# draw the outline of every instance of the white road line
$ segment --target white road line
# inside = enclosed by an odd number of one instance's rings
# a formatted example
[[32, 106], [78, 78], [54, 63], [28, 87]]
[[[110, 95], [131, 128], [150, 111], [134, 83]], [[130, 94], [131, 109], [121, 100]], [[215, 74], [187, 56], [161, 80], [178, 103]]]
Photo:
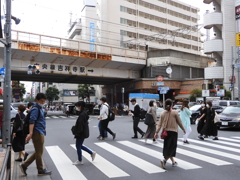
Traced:
[[[96, 167], [101, 171], [107, 176], [110, 178], [125, 177], [130, 175], [125, 172], [110, 162], [108, 161], [98, 154], [97, 153], [96, 158], [92, 163], [92, 160], [90, 156], [87, 152], [83, 151], [82, 150], [83, 154], [82, 155]], [[70, 145], [75, 149], [76, 149], [75, 145], [73, 144]]]
[[[149, 148], [144, 147], [140, 145], [127, 141], [119, 141], [117, 142], [133, 149], [143, 153], [151, 156], [155, 158], [159, 157], [159, 155], [162, 154], [158, 151], [153, 150]], [[201, 166], [198, 166], [194, 164], [184, 161], [180, 159], [177, 159], [177, 161], [180, 165], [179, 167], [186, 170], [202, 168]], [[168, 163], [170, 163], [169, 161]]]
[[79, 180], [79, 179], [83, 180], [87, 180], [86, 178], [75, 165], [72, 165], [72, 162], [64, 152], [57, 146], [47, 146], [46, 149], [48, 152], [55, 165], [63, 180], [69, 180], [67, 179], [75, 180]]
[[58, 116], [61, 118], [68, 118], [65, 116]]
[[[205, 153], [209, 153], [219, 156], [221, 156], [229, 158], [236, 160], [239, 160], [240, 158], [240, 156], [225, 152], [211, 149], [209, 148], [205, 148], [201, 146], [197, 146], [192, 144], [190, 144], [186, 146], [185, 147], [193, 149], [200, 151], [204, 151]], [[199, 144], [204, 145], [209, 144], [207, 143], [202, 142]], [[235, 149], [235, 153], [237, 153], [238, 149]], [[190, 142], [190, 139], [188, 139], [189, 140]], [[192, 141], [193, 143], [193, 140], [191, 140]]]
[[[188, 139], [189, 141], [195, 143], [203, 145], [217, 148], [226, 150], [235, 152], [236, 153], [240, 153], [238, 150], [238, 149], [230, 147], [219, 145], [218, 145], [214, 143], [210, 143], [205, 141], [205, 142], [201, 140]], [[178, 139], [183, 139], [181, 138], [180, 138]]]
[[160, 168], [160, 167], [150, 163], [140, 158], [129, 153], [111, 145], [107, 143], [103, 142], [104, 143], [94, 143], [97, 145], [106, 150], [131, 164], [144, 171], [150, 174], [155, 173], [165, 172], [166, 171]]
[[[223, 144], [231, 146], [239, 147], [240, 148], [239, 140], [237, 144], [236, 142], [234, 143], [222, 141], [220, 140], [223, 139], [223, 138], [220, 139], [219, 137], [219, 140], [211, 140], [206, 138], [206, 139], [203, 140], [206, 141], [214, 143]], [[228, 139], [227, 137], [226, 139]]]
[[232, 136], [232, 138], [240, 139], [240, 137]]
[[[179, 148], [177, 148], [177, 153], [187, 156], [191, 157], [192, 158], [197, 159], [201, 161], [202, 161], [215, 165], [220, 166], [224, 165], [228, 165], [232, 164], [232, 163], [225, 161], [215, 158], [209, 156], [203, 155], [199, 153], [194, 152]], [[163, 145], [162, 142], [158, 142], [161, 144], [152, 144], [155, 146], [161, 147], [162, 149]], [[185, 146], [181, 143], [183, 142], [178, 142], [178, 145], [183, 146]], [[178, 160], [177, 158], [177, 162], [181, 162]], [[181, 163], [178, 164], [180, 164], [179, 167], [181, 166]], [[141, 141], [143, 141], [142, 139]]]
[[225, 140], [235, 142], [240, 143], [240, 140], [233, 139], [229, 138], [221, 137], [217, 137], [221, 140]]

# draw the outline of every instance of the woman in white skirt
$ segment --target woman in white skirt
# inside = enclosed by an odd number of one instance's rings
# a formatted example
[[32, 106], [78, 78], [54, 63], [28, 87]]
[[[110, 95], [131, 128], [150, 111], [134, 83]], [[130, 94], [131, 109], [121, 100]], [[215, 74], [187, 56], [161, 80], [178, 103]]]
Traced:
[[185, 144], [189, 144], [188, 140], [187, 139], [190, 133], [192, 132], [190, 120], [190, 117], [192, 113], [190, 109], [189, 108], [189, 102], [186, 100], [184, 100], [181, 108], [180, 114], [180, 118], [184, 127], [186, 131], [186, 134], [183, 135], [183, 143]]

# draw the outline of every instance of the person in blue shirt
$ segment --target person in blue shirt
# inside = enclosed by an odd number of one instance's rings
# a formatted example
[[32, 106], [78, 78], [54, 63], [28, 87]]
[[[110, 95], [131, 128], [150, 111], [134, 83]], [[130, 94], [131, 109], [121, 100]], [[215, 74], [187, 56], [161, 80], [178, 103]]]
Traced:
[[189, 108], [189, 102], [186, 100], [184, 100], [181, 108], [180, 114], [180, 118], [184, 127], [186, 131], [186, 132], [183, 136], [183, 143], [185, 144], [189, 144], [188, 140], [187, 139], [190, 133], [192, 132], [190, 120], [190, 117], [192, 113], [190, 109]]
[[29, 133], [26, 138], [26, 142], [28, 142], [31, 138], [35, 149], [35, 152], [23, 163], [19, 165], [21, 170], [24, 175], [27, 175], [26, 170], [27, 172], [27, 168], [35, 159], [38, 171], [38, 175], [50, 175], [52, 171], [49, 171], [43, 167], [42, 156], [44, 148], [44, 137], [46, 134], [46, 123], [43, 109], [42, 109], [46, 101], [46, 95], [42, 93], [38, 93], [36, 97], [36, 102], [33, 106], [29, 113], [30, 113], [29, 126]]

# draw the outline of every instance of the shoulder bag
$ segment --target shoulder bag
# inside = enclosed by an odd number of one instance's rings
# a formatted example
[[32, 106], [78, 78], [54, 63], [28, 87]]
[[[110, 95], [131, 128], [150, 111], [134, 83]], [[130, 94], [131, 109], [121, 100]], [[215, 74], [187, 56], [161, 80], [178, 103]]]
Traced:
[[167, 133], [166, 129], [168, 125], [169, 118], [171, 113], [171, 109], [168, 116], [166, 127], [165, 125], [165, 127], [162, 132], [160, 137], [162, 138], [160, 139], [166, 139], [167, 135], [168, 137], [168, 131]]

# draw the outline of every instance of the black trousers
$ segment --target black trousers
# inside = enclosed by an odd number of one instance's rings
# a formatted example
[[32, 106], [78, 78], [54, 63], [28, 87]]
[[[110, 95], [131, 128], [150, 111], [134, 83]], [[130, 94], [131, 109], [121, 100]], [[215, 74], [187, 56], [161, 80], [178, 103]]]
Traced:
[[133, 120], [133, 125], [134, 137], [138, 137], [137, 132], [139, 132], [142, 136], [144, 133], [138, 126], [140, 119], [140, 117], [134, 117]]
[[100, 133], [101, 131], [101, 136], [104, 137], [105, 137], [105, 130], [111, 134], [112, 135], [113, 135], [113, 131], [112, 133], [111, 129], [108, 128], [108, 126], [109, 120], [101, 120], [100, 122], [101, 126]]

